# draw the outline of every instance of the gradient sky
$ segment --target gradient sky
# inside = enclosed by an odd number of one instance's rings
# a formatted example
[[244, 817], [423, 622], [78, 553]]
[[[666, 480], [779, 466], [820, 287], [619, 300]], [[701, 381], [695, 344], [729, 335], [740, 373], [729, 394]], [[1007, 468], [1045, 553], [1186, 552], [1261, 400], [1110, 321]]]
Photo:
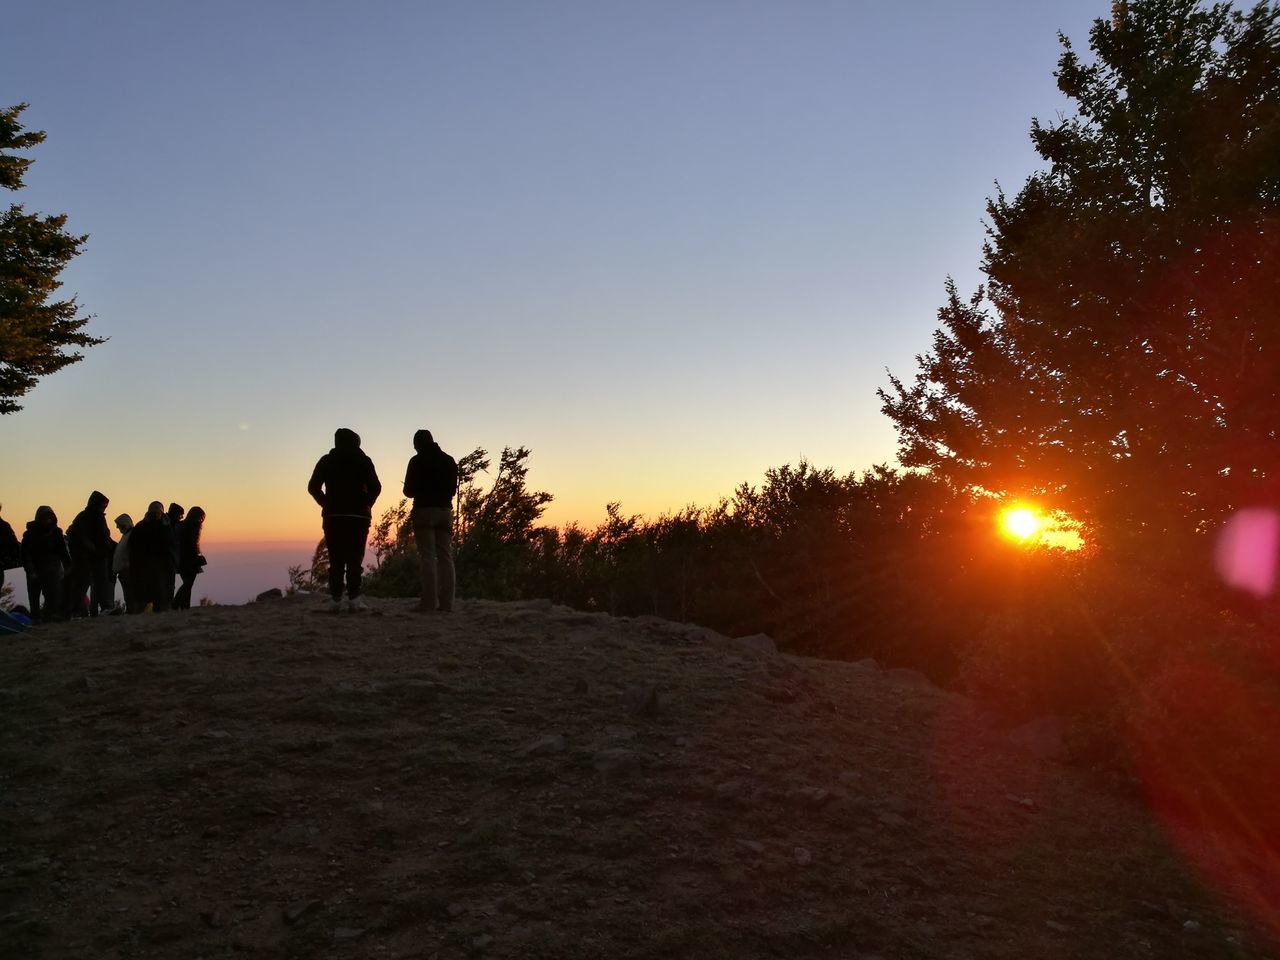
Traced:
[[316, 539], [320, 520], [304, 484], [338, 425], [358, 430], [387, 487], [377, 510], [394, 505], [415, 429], [427, 426], [455, 457], [475, 447], [530, 446], [532, 484], [556, 495], [546, 519], [595, 525], [611, 499], [642, 515], [710, 503], [770, 468], [802, 458], [844, 472], [894, 460], [895, 438], [874, 394], [889, 369], [907, 378], [930, 339], [948, 273], [968, 291], [977, 283], [985, 200], [997, 180], [1012, 193], [1039, 164], [1027, 137], [1032, 116], [1050, 121], [1069, 107], [1052, 80], [1061, 29], [1085, 52], [1090, 19], [1109, 14], [1106, 0], [983, 0], [971, 3], [754, 0], [171, 3], [26, 2], [6, 11], [0, 101], [31, 103], [23, 122], [48, 133], [18, 199], [31, 211], [70, 214], [69, 227], [91, 239], [64, 277], [108, 341], [28, 394], [23, 412], [0, 418], [0, 504], [17, 530], [45, 502], [68, 523], [95, 487], [137, 518], [152, 498], [206, 508], [206, 543]]

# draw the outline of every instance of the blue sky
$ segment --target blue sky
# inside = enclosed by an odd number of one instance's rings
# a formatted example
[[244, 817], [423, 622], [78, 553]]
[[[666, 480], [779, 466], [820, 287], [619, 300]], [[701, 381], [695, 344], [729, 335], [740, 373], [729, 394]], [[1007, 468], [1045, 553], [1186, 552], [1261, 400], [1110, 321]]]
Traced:
[[469, 2], [453, 3], [30, 3], [8, 13], [0, 83], [4, 103], [31, 102], [24, 122], [49, 133], [18, 199], [30, 210], [65, 213], [90, 243], [64, 276], [109, 342], [35, 388], [21, 413], [0, 420], [6, 455], [0, 499], [15, 526], [48, 502], [68, 521], [94, 487], [135, 515], [153, 498], [205, 506], [209, 540], [276, 541], [318, 536], [319, 520], [303, 485], [339, 425], [359, 431], [388, 488], [378, 508], [393, 505], [415, 428], [427, 426], [450, 452], [524, 444], [533, 450], [531, 482], [557, 496], [548, 519], [595, 524], [611, 499], [645, 515], [715, 500], [768, 468], [802, 458], [846, 472], [894, 459], [895, 440], [874, 393], [890, 369], [906, 378], [929, 341], [948, 273], [969, 290], [978, 280], [984, 202], [997, 179], [1012, 193], [1039, 164], [1026, 136], [1032, 116], [1048, 121], [1068, 107], [1052, 80], [1061, 29], [1086, 51], [1089, 21], [1110, 12], [1106, 2], [708, 2]]

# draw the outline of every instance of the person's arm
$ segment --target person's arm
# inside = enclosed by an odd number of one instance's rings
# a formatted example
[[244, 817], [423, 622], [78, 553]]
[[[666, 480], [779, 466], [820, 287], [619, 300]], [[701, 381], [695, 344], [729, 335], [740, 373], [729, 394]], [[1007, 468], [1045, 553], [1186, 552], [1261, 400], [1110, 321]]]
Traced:
[[314, 470], [307, 487], [308, 492], [323, 509], [326, 505], [326, 500], [324, 487], [323, 467], [325, 463], [325, 459], [323, 456], [317, 463]]
[[406, 469], [405, 479], [403, 485], [403, 496], [411, 500], [418, 497], [415, 478], [415, 458], [410, 459], [409, 463]]
[[382, 492], [382, 485], [377, 475], [376, 470], [371, 459], [368, 460], [369, 468], [368, 497], [368, 504], [371, 509]]

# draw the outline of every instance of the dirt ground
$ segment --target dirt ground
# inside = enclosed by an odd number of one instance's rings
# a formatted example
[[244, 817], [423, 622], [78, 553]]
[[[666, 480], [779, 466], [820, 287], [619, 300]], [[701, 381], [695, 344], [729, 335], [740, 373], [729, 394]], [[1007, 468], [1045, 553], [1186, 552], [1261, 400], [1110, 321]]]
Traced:
[[984, 722], [974, 705], [907, 672], [776, 655], [762, 642], [732, 641], [686, 625], [585, 614], [546, 604], [465, 603], [452, 616], [412, 614], [410, 601], [384, 601], [370, 614], [326, 616], [313, 596], [52, 626], [4, 642], [0, 655], [0, 956], [25, 958], [430, 957], [574, 958], [747, 957], [941, 958], [1265, 957], [1276, 949], [1185, 867], [1143, 805], [1092, 786], [1081, 773], [1034, 757]]

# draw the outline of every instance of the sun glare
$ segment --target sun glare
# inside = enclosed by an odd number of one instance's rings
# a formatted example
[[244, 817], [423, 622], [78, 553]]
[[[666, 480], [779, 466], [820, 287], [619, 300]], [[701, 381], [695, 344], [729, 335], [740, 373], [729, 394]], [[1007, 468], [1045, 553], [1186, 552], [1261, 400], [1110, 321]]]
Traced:
[[1000, 518], [1000, 527], [1005, 536], [1015, 540], [1024, 542], [1029, 540], [1041, 531], [1044, 525], [1043, 519], [1036, 511], [1024, 506], [1016, 506], [1002, 511]]

